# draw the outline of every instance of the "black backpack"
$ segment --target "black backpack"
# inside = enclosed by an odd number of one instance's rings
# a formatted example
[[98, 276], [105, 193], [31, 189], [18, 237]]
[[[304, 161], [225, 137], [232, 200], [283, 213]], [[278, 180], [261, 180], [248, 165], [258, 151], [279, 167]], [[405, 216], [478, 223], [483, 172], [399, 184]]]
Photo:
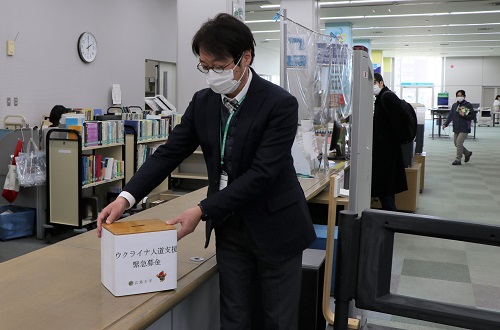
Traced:
[[404, 100], [401, 100], [401, 107], [406, 114], [407, 126], [402, 128], [401, 137], [401, 143], [403, 144], [411, 142], [415, 139], [417, 130], [417, 119], [416, 112], [412, 105], [411, 105]]
[[[397, 132], [397, 138], [401, 144], [406, 144], [411, 142], [415, 139], [417, 130], [417, 119], [416, 112], [412, 105], [411, 105], [404, 100], [400, 98], [399, 103], [400, 111], [392, 112], [391, 113], [396, 116], [396, 122], [398, 123], [395, 128]], [[381, 96], [383, 97], [386, 93]]]

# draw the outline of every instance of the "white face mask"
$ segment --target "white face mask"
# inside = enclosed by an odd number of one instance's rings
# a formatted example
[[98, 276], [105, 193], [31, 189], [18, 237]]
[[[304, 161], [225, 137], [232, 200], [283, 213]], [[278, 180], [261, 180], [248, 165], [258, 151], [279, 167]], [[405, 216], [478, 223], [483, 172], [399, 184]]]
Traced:
[[374, 84], [373, 89], [373, 93], [375, 96], [379, 95], [379, 94], [381, 90], [381, 89], [378, 84]]
[[[238, 88], [246, 70], [246, 66], [239, 80], [233, 80], [234, 76], [233, 69], [225, 70], [221, 73], [216, 73], [211, 69], [206, 75], [207, 82], [212, 90], [216, 93], [221, 94], [229, 94], [233, 92]], [[235, 66], [236, 67], [238, 66], [242, 58], [241, 56]]]
[[464, 101], [464, 97], [456, 97], [457, 102], [459, 102], [459, 103], [463, 101]]

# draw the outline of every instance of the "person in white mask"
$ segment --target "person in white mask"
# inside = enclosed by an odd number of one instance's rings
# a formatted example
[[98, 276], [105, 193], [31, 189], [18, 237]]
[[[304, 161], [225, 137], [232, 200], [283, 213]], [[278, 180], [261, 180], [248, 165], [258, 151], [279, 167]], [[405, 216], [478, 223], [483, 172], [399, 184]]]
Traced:
[[398, 126], [405, 124], [398, 122], [400, 117], [393, 113], [402, 109], [399, 108], [400, 100], [385, 84], [381, 74], [375, 72], [374, 77], [373, 93], [375, 97], [373, 117], [372, 169], [372, 183], [371, 196], [379, 199], [383, 210], [393, 211], [397, 211], [395, 200], [395, 194], [404, 191], [408, 190], [405, 169], [402, 151], [398, 136]]
[[464, 142], [471, 130], [471, 125], [476, 116], [473, 106], [467, 101], [465, 99], [466, 94], [464, 90], [458, 90], [456, 93], [456, 102], [453, 104], [445, 122], [442, 127], [444, 129], [453, 121], [454, 142], [456, 149], [456, 155], [455, 159], [452, 163], [452, 165], [462, 165], [461, 160], [464, 155], [465, 163], [469, 162], [473, 151], [469, 151], [464, 145]]
[[254, 57], [255, 42], [251, 30], [241, 21], [229, 14], [219, 14], [203, 24], [192, 39], [192, 50], [199, 60], [197, 67], [201, 75], [192, 79], [207, 79], [208, 87], [195, 93], [179, 124], [170, 133], [168, 141], [151, 155], [126, 185], [117, 199], [102, 210], [97, 220], [98, 236], [101, 232], [102, 222], [113, 223], [127, 209], [143, 198], [201, 145], [208, 173], [208, 196], [167, 223], [180, 225], [179, 240], [195, 230], [201, 220], [206, 224], [206, 247], [213, 230], [215, 231], [217, 264], [220, 288], [220, 310], [221, 329], [298, 329], [298, 322], [303, 250], [309, 247], [316, 237], [306, 200], [296, 175], [291, 152], [298, 124], [298, 103], [295, 97], [280, 87], [261, 78], [251, 67]]

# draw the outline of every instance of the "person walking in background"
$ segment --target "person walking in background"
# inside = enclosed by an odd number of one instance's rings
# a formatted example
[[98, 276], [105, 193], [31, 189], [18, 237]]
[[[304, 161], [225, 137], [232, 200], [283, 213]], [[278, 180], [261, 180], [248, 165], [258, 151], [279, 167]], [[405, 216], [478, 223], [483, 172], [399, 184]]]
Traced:
[[379, 73], [375, 73], [373, 92], [376, 97], [374, 106], [373, 129], [372, 164], [372, 178], [371, 197], [378, 197], [382, 205], [382, 210], [397, 211], [395, 200], [395, 194], [404, 191], [408, 190], [404, 163], [400, 140], [397, 136], [398, 132], [397, 127], [403, 124], [398, 122], [399, 116], [393, 115], [394, 111], [402, 111], [399, 107], [400, 101], [398, 97], [384, 84], [383, 78]]
[[464, 90], [458, 90], [456, 93], [456, 102], [453, 104], [446, 120], [442, 127], [444, 130], [453, 121], [454, 142], [456, 149], [456, 157], [452, 164], [453, 165], [461, 165], [462, 156], [465, 156], [464, 161], [466, 164], [471, 159], [472, 152], [465, 148], [464, 141], [471, 131], [471, 123], [475, 118], [476, 115], [472, 105], [467, 101], [465, 99], [466, 94]]
[[493, 105], [492, 110], [495, 115], [493, 115], [494, 123], [494, 124], [498, 124], [498, 120], [499, 121], [497, 116], [499, 116], [500, 112], [500, 95], [497, 95], [493, 103]]
[[493, 111], [496, 112], [500, 112], [500, 95], [497, 95], [493, 103]]

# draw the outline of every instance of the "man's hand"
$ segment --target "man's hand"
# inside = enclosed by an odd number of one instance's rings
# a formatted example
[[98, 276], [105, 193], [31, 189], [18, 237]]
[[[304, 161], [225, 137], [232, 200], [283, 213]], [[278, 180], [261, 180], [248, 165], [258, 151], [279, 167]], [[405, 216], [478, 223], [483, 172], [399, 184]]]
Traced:
[[129, 206], [129, 202], [123, 197], [119, 197], [111, 203], [104, 208], [99, 215], [97, 219], [97, 237], [101, 237], [102, 228], [102, 224], [104, 221], [108, 224], [115, 222], [124, 212]]
[[446, 125], [443, 124], [442, 127], [443, 131], [446, 127]]
[[170, 225], [181, 224], [181, 230], [177, 232], [177, 239], [180, 240], [185, 236], [193, 232], [200, 221], [202, 216], [202, 212], [199, 206], [196, 206], [185, 211], [175, 218], [166, 222], [166, 223]]

